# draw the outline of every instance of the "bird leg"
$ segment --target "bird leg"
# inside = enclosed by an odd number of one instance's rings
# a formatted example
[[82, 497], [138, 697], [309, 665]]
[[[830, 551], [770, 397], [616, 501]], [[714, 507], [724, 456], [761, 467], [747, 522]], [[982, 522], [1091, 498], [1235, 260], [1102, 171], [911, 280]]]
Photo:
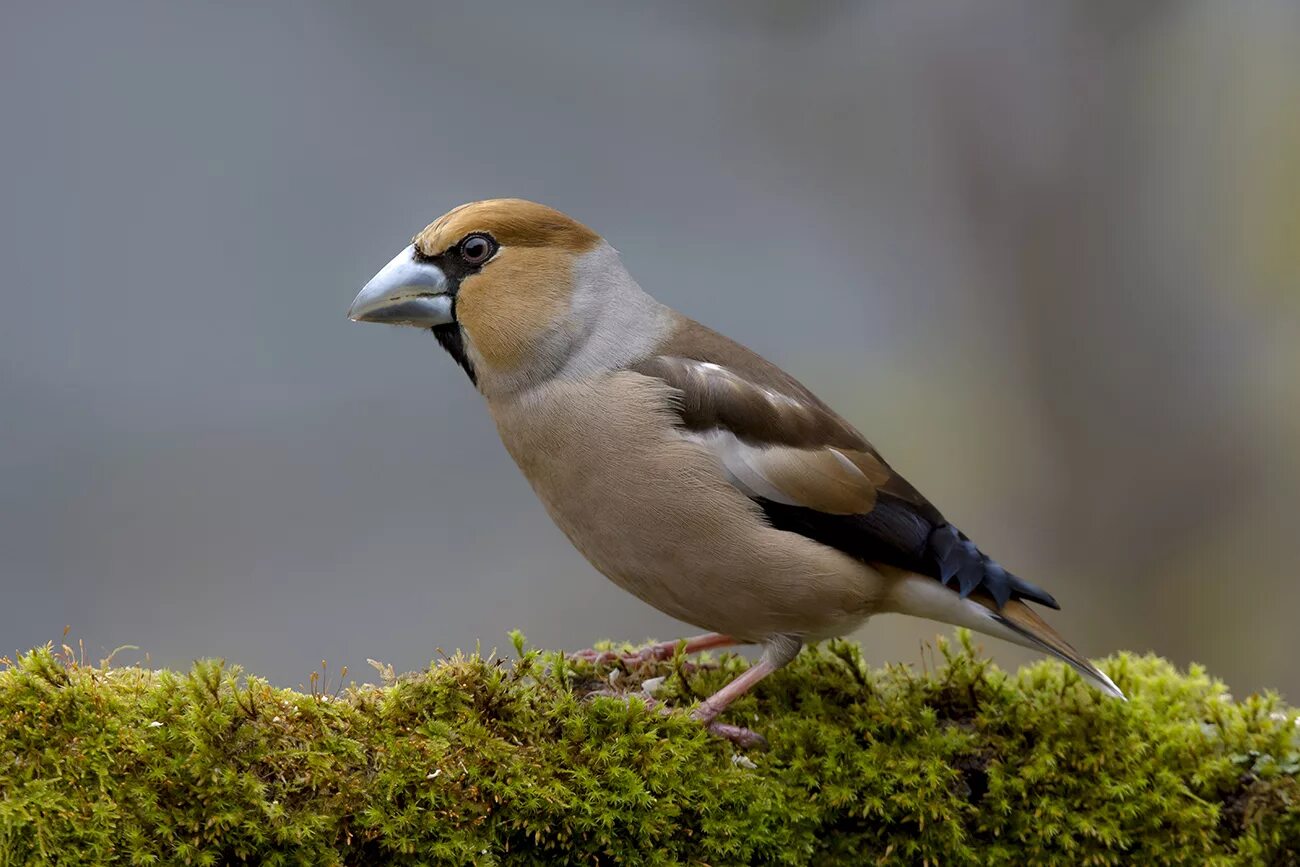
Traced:
[[776, 670], [777, 666], [764, 656], [750, 668], [703, 701], [692, 713], [693, 718], [707, 725], [732, 703], [764, 678]]
[[[600, 651], [588, 649], [572, 653], [573, 657], [596, 663], [607, 663], [619, 661], [632, 665], [648, 661], [662, 661], [672, 658], [682, 640], [675, 640], [651, 644], [631, 654], [625, 654], [614, 651]], [[684, 653], [690, 654], [710, 649], [733, 646], [739, 642], [731, 637], [717, 633], [706, 633], [685, 639]]]
[[[718, 691], [706, 698], [690, 715], [703, 724], [710, 733], [728, 740], [743, 748], [765, 745], [766, 741], [761, 735], [745, 727], [719, 722], [715, 718], [765, 677], [792, 661], [802, 647], [802, 640], [796, 636], [778, 635], [765, 642], [762, 655], [757, 662]], [[662, 661], [672, 658], [682, 640], [654, 643], [632, 654], [590, 649], [572, 653], [573, 657], [600, 664], [620, 661], [629, 666], [648, 661]], [[684, 652], [689, 654], [709, 649], [732, 646], [739, 643], [735, 638], [718, 633], [708, 633], [685, 639]]]
[[763, 654], [754, 665], [703, 701], [691, 714], [693, 718], [703, 723], [711, 734], [730, 740], [742, 747], [750, 747], [765, 743], [761, 735], [743, 727], [717, 722], [715, 718], [730, 705], [770, 674], [787, 664], [797, 655], [802, 646], [802, 641], [798, 637], [781, 635], [765, 642]]
[[[686, 654], [693, 654], [706, 650], [733, 646], [738, 643], [733, 637], [717, 633], [706, 633], [684, 639], [685, 645], [682, 651]], [[677, 648], [683, 640], [658, 642], [644, 648], [637, 654], [641, 657], [646, 659], [665, 660], [670, 659], [675, 655]]]

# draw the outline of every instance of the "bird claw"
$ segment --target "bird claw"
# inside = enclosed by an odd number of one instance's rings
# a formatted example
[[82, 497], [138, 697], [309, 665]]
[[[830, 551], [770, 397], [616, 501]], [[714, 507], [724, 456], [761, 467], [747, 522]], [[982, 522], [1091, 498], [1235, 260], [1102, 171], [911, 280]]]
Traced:
[[656, 648], [651, 647], [640, 651], [629, 653], [614, 651], [601, 651], [593, 649], [586, 649], [569, 654], [571, 658], [598, 665], [607, 665], [615, 663], [620, 663], [626, 667], [631, 668], [648, 661], [658, 661], [664, 658], [653, 653]]
[[740, 726], [715, 721], [707, 724], [706, 729], [711, 735], [725, 739], [743, 749], [766, 748], [769, 744], [762, 735], [750, 729]]
[[583, 661], [598, 664], [612, 662], [620, 656], [611, 651], [599, 651], [593, 648], [588, 648], [568, 654], [570, 659]]
[[[746, 727], [701, 718], [698, 708], [690, 714], [691, 718], [700, 723], [710, 735], [726, 740], [743, 749], [768, 748], [768, 741], [760, 734]], [[648, 707], [665, 716], [678, 712], [675, 708], [661, 702], [649, 694], [640, 696]], [[632, 694], [607, 688], [592, 690], [584, 698], [607, 697], [626, 701]]]
[[[662, 642], [649, 645], [632, 652], [609, 650], [603, 651], [592, 648], [574, 652], [568, 657], [597, 665], [619, 664], [625, 669], [631, 671], [652, 663], [668, 661], [675, 657], [680, 642]], [[727, 698], [715, 709], [708, 699], [691, 713], [692, 718], [704, 726], [709, 734], [727, 740], [743, 749], [766, 748], [767, 742], [763, 736], [745, 727], [715, 721], [714, 718], [730, 701], [733, 696]], [[666, 715], [673, 712], [671, 708], [660, 703], [649, 693], [642, 697], [650, 707], [657, 707], [658, 711]], [[628, 696], [617, 689], [606, 688], [602, 686], [587, 695]], [[682, 660], [680, 664], [685, 671], [708, 666]], [[687, 652], [692, 652], [688, 642]]]
[[[670, 661], [676, 653], [676, 643], [660, 643], [650, 645], [632, 652], [624, 652], [611, 650], [603, 651], [590, 648], [570, 653], [569, 658], [598, 665], [621, 664], [626, 668], [631, 669], [647, 663]], [[688, 662], [683, 664], [687, 670], [692, 670], [702, 664]]]

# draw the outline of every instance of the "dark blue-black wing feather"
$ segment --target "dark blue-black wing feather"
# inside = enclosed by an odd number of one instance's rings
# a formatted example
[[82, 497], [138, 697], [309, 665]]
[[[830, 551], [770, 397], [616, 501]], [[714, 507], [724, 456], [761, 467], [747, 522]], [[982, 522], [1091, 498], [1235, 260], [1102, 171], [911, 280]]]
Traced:
[[874, 508], [868, 514], [836, 515], [759, 498], [755, 499], [777, 529], [798, 533], [868, 563], [878, 563], [932, 577], [950, 587], [955, 579], [960, 596], [967, 597], [978, 588], [987, 592], [1001, 609], [1009, 599], [1024, 599], [1059, 608], [1051, 594], [1011, 573], [981, 552], [975, 544], [943, 518], [928, 502], [922, 505], [882, 489], [878, 494]]
[[791, 376], [744, 347], [695, 322], [683, 319], [675, 333], [660, 346], [660, 354], [637, 363], [630, 369], [661, 380], [679, 391], [680, 399], [675, 408], [683, 428], [694, 432], [729, 431], [741, 442], [756, 446], [781, 446], [814, 449], [830, 448], [869, 456], [883, 473], [873, 473], [874, 502], [870, 511], [860, 514], [834, 514], [806, 506], [774, 501], [751, 494], [776, 528], [798, 533], [870, 564], [883, 564], [934, 578], [965, 596], [980, 590], [988, 593], [1001, 609], [1010, 599], [1029, 599], [1057, 609], [1053, 596], [1006, 571], [983, 553], [902, 477], [893, 472], [861, 434]]

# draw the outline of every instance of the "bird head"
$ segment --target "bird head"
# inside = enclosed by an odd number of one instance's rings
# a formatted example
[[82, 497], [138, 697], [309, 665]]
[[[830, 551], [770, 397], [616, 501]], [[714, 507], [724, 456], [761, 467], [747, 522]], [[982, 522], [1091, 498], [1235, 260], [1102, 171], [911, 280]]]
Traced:
[[655, 306], [624, 271], [616, 252], [593, 231], [567, 215], [543, 205], [519, 199], [495, 199], [461, 205], [431, 223], [365, 285], [347, 313], [352, 320], [429, 328], [484, 392], [509, 390], [544, 379], [579, 359], [595, 335], [597, 344], [616, 343], [610, 321], [626, 319], [629, 306], [634, 310]]

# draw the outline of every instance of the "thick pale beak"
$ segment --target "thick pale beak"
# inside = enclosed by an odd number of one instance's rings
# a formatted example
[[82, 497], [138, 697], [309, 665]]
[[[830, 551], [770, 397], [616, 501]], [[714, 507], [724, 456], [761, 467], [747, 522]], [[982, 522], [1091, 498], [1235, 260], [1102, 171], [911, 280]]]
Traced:
[[442, 270], [432, 263], [418, 260], [412, 245], [407, 247], [379, 271], [362, 289], [353, 302], [347, 314], [350, 320], [427, 327], [453, 322], [453, 300], [448, 291], [448, 282]]

